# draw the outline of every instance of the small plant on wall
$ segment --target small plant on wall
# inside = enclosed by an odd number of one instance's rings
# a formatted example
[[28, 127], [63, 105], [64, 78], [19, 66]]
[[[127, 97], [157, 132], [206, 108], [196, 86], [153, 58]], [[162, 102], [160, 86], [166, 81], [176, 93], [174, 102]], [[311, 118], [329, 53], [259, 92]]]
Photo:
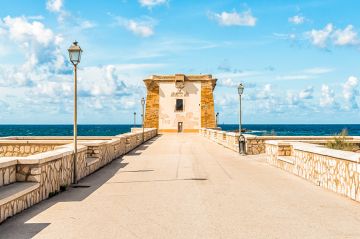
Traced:
[[332, 149], [343, 150], [347, 151], [351, 151], [355, 152], [359, 150], [359, 146], [356, 145], [352, 143], [347, 140], [348, 132], [348, 130], [347, 129], [343, 129], [340, 133], [334, 136], [332, 140], [328, 140], [326, 143], [326, 147]]

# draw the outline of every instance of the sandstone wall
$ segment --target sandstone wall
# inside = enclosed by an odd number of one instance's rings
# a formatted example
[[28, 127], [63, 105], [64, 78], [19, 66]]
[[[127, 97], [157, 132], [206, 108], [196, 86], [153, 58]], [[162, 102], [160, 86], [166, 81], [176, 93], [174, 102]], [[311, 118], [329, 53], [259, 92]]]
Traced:
[[0, 187], [6, 185], [10, 184], [16, 181], [16, 163], [10, 161], [7, 163], [4, 162], [0, 168]]
[[44, 152], [52, 150], [57, 146], [60, 144], [51, 144], [37, 143], [17, 142], [10, 142], [6, 141], [8, 142], [0, 142], [0, 157], [9, 157], [20, 156], [22, 157], [27, 156], [33, 154]]
[[144, 127], [147, 128], [158, 128], [159, 126], [159, 84], [153, 81], [145, 81], [146, 86], [147, 88], [146, 107], [145, 112]]
[[215, 114], [214, 107], [214, 101], [213, 92], [215, 85], [215, 81], [202, 81], [201, 84], [201, 127], [206, 128], [215, 128], [216, 126]]
[[[242, 134], [245, 136], [246, 144], [245, 143], [246, 150], [246, 154], [251, 155], [261, 154], [265, 153], [265, 142], [268, 140], [284, 140], [304, 142], [309, 142], [319, 144], [325, 144], [327, 140], [332, 140], [334, 136], [258, 136], [247, 134]], [[239, 151], [238, 142], [239, 137], [239, 133], [223, 131], [216, 129], [209, 129], [203, 128], [198, 132], [202, 135], [226, 147], [238, 152]], [[355, 144], [359, 144], [360, 140], [356, 137], [349, 136], [347, 139], [352, 141]]]
[[268, 163], [299, 176], [317, 185], [343, 195], [357, 201], [360, 201], [360, 154], [356, 153], [329, 149], [317, 145], [295, 142], [288, 143], [286, 142], [266, 141], [266, 159]]

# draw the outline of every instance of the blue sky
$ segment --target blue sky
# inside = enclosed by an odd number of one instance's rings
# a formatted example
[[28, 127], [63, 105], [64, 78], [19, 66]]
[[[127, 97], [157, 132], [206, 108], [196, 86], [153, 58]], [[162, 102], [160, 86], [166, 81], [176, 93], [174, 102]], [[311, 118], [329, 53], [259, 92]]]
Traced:
[[0, 123], [71, 124], [73, 108], [72, 67], [68, 62], [67, 49], [73, 40], [77, 40], [84, 51], [79, 71], [79, 123], [131, 123], [134, 111], [140, 112], [140, 98], [146, 94], [142, 80], [150, 74], [211, 74], [219, 80], [214, 94], [216, 111], [220, 113], [220, 123], [237, 123], [238, 98], [236, 87], [241, 81], [245, 84], [244, 99], [244, 123], [360, 123], [359, 104], [360, 51], [360, 17], [357, 11], [360, 7], [360, 1], [327, 0], [323, 1], [242, 1], [224, 0], [220, 1], [160, 0], [126, 0], [84, 1], [53, 0], [43, 1], [13, 0], [1, 1], [0, 18]]

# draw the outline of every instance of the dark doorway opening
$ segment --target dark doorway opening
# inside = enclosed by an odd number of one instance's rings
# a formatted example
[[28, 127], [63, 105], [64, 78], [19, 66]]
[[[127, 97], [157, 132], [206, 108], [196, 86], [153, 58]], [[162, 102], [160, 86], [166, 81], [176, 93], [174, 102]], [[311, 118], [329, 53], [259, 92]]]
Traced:
[[178, 122], [178, 132], [182, 132], [183, 130], [183, 122]]

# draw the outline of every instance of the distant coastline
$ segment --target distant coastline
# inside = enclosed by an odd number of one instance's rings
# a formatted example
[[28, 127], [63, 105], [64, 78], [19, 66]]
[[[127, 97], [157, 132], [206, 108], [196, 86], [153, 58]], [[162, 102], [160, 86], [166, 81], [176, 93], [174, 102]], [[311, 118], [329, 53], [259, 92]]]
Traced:
[[[317, 135], [319, 136], [334, 135], [338, 133], [343, 129], [347, 129], [350, 135], [360, 135], [360, 124], [244, 124], [243, 128], [247, 129], [249, 134], [262, 135], [269, 135], [274, 134], [279, 136], [286, 135], [290, 136], [294, 135]], [[16, 124], [12, 125], [8, 124], [0, 125], [0, 137], [11, 136], [72, 136], [72, 125], [62, 125], [60, 124], [54, 125], [42, 124], [44, 125], [24, 124]], [[129, 132], [134, 125], [128, 124], [82, 124], [78, 126], [78, 132], [80, 136], [112, 136], [123, 133]], [[220, 124], [219, 127], [226, 131], [233, 131], [238, 129], [238, 124]], [[137, 127], [141, 127], [139, 124]]]

